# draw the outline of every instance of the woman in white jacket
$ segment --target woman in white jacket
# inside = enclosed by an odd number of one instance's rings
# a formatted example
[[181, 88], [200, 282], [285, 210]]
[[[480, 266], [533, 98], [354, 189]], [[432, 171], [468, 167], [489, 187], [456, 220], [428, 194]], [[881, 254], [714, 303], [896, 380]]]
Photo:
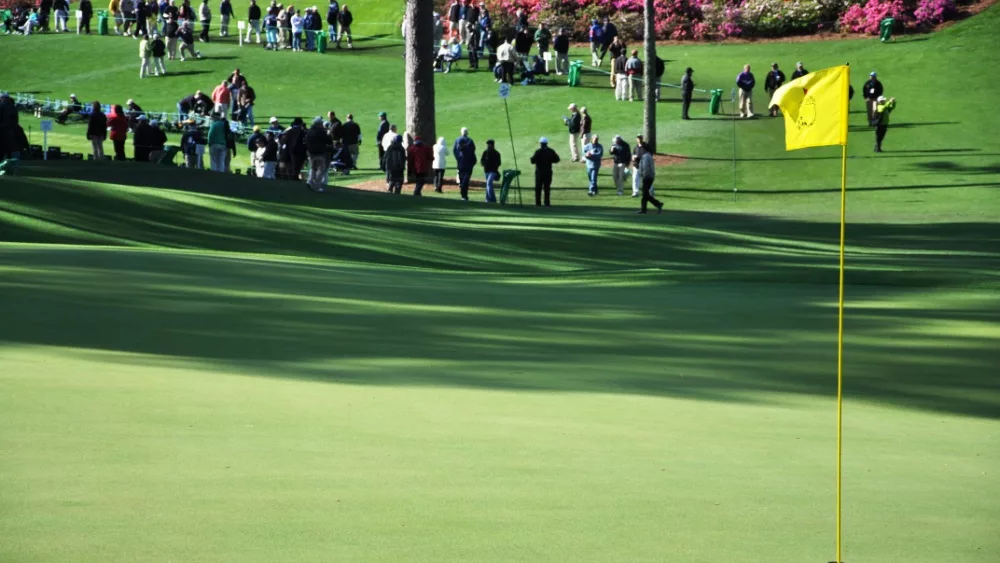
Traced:
[[444, 137], [440, 137], [433, 148], [434, 157], [432, 167], [434, 174], [434, 191], [438, 193], [442, 193], [443, 189], [442, 187], [446, 165], [446, 161], [448, 150], [447, 144]]

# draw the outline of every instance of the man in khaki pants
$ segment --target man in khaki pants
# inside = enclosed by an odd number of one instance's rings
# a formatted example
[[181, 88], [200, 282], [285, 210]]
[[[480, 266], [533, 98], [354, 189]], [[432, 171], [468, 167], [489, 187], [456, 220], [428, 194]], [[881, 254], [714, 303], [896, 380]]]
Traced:
[[752, 91], [755, 85], [755, 79], [751, 71], [751, 66], [748, 64], [744, 66], [743, 71], [738, 76], [736, 82], [738, 88], [739, 102], [739, 113], [741, 118], [750, 118], [754, 117], [753, 110], [752, 95]]
[[564, 118], [564, 122], [568, 128], [571, 158], [574, 163], [580, 161], [580, 151], [578, 141], [582, 128], [582, 116], [575, 103], [571, 103], [567, 109], [572, 113], [569, 118]]

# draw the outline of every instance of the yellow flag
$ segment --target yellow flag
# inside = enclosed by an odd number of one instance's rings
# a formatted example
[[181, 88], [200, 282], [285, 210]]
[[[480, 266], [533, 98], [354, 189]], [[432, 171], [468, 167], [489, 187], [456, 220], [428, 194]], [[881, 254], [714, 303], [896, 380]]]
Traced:
[[787, 83], [777, 90], [772, 97], [769, 107], [777, 105], [783, 113], [785, 121], [786, 150], [794, 150], [811, 147], [847, 144], [848, 119], [849, 66], [844, 65], [816, 71]]

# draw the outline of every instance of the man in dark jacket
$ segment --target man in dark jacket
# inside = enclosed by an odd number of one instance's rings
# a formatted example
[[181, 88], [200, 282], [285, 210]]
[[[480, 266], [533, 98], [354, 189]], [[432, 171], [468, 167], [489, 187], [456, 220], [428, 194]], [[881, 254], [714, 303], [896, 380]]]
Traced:
[[453, 0], [452, 4], [450, 5], [448, 14], [449, 28], [449, 35], [452, 35], [459, 28], [461, 17], [462, 6], [460, 0]]
[[463, 200], [468, 201], [468, 191], [472, 173], [477, 160], [475, 143], [468, 135], [468, 129], [463, 127], [461, 130], [461, 134], [455, 141], [453, 148], [453, 155], [457, 163], [460, 192]]
[[233, 9], [230, 0], [221, 0], [219, 11], [220, 15], [220, 37], [229, 37], [229, 27], [230, 19], [233, 14]]
[[792, 78], [793, 80], [801, 77], [807, 75], [809, 71], [805, 69], [802, 62], [796, 62], [796, 71], [793, 71]]
[[605, 17], [603, 28], [603, 43], [600, 55], [602, 61], [608, 50], [614, 40], [614, 38], [618, 36], [618, 31], [616, 26], [611, 22], [610, 17]]
[[262, 14], [260, 7], [257, 5], [256, 0], [252, 0], [248, 9], [248, 24], [244, 41], [249, 44], [251, 32], [256, 33], [256, 43], [261, 44], [260, 33]]
[[863, 96], [865, 100], [869, 125], [875, 126], [877, 117], [876, 113], [877, 101], [884, 93], [884, 89], [882, 84], [877, 77], [877, 72], [870, 72], [870, 79], [863, 85]]
[[305, 140], [305, 124], [301, 117], [296, 117], [289, 128], [284, 131], [279, 138], [279, 151], [281, 155], [280, 161], [284, 166], [284, 179], [293, 180], [299, 180], [307, 155], [307, 150]]
[[151, 129], [144, 115], [138, 116], [133, 136], [134, 150], [134, 160], [137, 162], [149, 162], [149, 157], [151, 150]]
[[571, 158], [574, 163], [580, 161], [578, 140], [580, 136], [582, 124], [582, 117], [575, 103], [571, 103], [567, 109], [572, 113], [569, 118], [564, 118], [564, 122], [568, 128]]
[[16, 132], [19, 126], [19, 116], [14, 101], [6, 91], [0, 91], [0, 162], [8, 157], [18, 157], [20, 150], [15, 142]]
[[384, 172], [385, 168], [384, 161], [385, 149], [382, 144], [384, 136], [389, 133], [390, 128], [390, 124], [387, 119], [387, 116], [385, 112], [379, 112], [378, 115], [379, 120], [380, 120], [375, 139], [379, 157], [379, 169]]
[[548, 141], [546, 137], [542, 137], [539, 141], [540, 147], [529, 160], [535, 167], [535, 196], [536, 206], [542, 206], [542, 196], [544, 192], [544, 206], [550, 207], [550, 196], [552, 177], [552, 168], [553, 164], [560, 162], [560, 158], [556, 152], [548, 147]]
[[687, 67], [684, 75], [681, 80], [682, 108], [682, 119], [686, 120], [690, 120], [689, 111], [693, 95], [695, 85], [692, 78], [693, 70], [691, 67]]
[[613, 162], [612, 176], [617, 190], [617, 195], [624, 195], [624, 182], [627, 171], [631, 162], [631, 150], [628, 144], [617, 134], [613, 140], [611, 151]]
[[495, 148], [495, 142], [492, 138], [486, 141], [487, 147], [483, 153], [480, 160], [485, 175], [486, 185], [486, 192], [485, 197], [487, 203], [496, 203], [496, 197], [494, 189], [495, 182], [500, 179], [501, 155]]
[[327, 125], [328, 131], [332, 140], [335, 144], [342, 142], [342, 132], [343, 124], [337, 117], [334, 111], [329, 111], [327, 118]]
[[332, 145], [330, 137], [325, 128], [321, 117], [316, 117], [306, 135], [306, 144], [310, 165], [310, 172], [307, 186], [314, 191], [323, 192], [327, 182], [328, 158]]
[[754, 118], [752, 98], [752, 91], [755, 85], [755, 78], [751, 71], [751, 65], [748, 64], [744, 66], [743, 70], [738, 76], [736, 82], [738, 89], [740, 118]]
[[78, 26], [78, 35], [82, 30], [87, 35], [91, 34], [90, 28], [90, 24], [93, 14], [93, 6], [91, 0], [81, 0], [79, 7], [79, 11], [81, 12], [81, 19]]
[[341, 129], [341, 139], [350, 154], [352, 163], [352, 169], [357, 169], [357, 165], [359, 153], [359, 147], [362, 141], [362, 134], [359, 126], [354, 120], [353, 114], [349, 114]]
[[347, 45], [349, 49], [353, 48], [351, 30], [351, 26], [353, 22], [353, 15], [350, 11], [348, 6], [345, 4], [341, 9], [338, 20], [340, 25], [340, 30], [336, 40], [336, 48], [341, 48], [340, 44], [342, 39], [346, 36], [347, 41]]
[[784, 73], [779, 68], [779, 64], [774, 62], [765, 80], [765, 91], [768, 95], [769, 115], [773, 117], [777, 116], [780, 110], [777, 105], [770, 105], [770, 100], [773, 98], [774, 92], [782, 86], [786, 78]]
[[56, 122], [62, 125], [64, 125], [71, 114], [82, 112], [83, 105], [74, 94], [71, 94], [70, 99], [66, 107], [60, 112], [56, 118]]
[[557, 75], [568, 73], [569, 63], [568, 51], [570, 46], [570, 38], [566, 28], [561, 28], [553, 39], [553, 49], [555, 52], [555, 57], [556, 61], [555, 66]]
[[158, 163], [163, 154], [167, 139], [166, 133], [162, 130], [158, 121], [155, 120], [150, 122], [149, 140], [150, 151], [149, 156], [149, 161], [153, 163]]
[[397, 195], [401, 193], [405, 172], [407, 157], [402, 145], [402, 136], [396, 134], [385, 153], [384, 161], [386, 172], [386, 177], [388, 189], [388, 193]]

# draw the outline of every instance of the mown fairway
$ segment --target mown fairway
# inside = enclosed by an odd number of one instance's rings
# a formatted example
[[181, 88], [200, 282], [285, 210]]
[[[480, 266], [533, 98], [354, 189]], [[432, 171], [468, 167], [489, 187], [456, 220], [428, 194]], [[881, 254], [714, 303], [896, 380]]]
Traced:
[[[631, 198], [586, 198], [583, 171], [566, 163], [560, 170], [552, 210], [487, 207], [443, 197], [417, 199], [337, 189], [320, 196], [297, 186], [126, 163], [25, 164], [19, 176], [0, 179], [0, 561], [467, 561], [610, 562], [831, 561], [833, 549], [838, 153], [836, 149], [784, 153], [776, 119], [737, 123], [737, 197], [732, 197], [732, 123], [724, 117], [681, 123], [676, 102], [659, 105], [666, 150], [688, 159], [659, 171], [668, 212], [634, 217]], [[873, 155], [863, 114], [852, 114], [845, 364], [845, 561], [993, 563], [998, 549], [1000, 366], [1000, 157], [991, 81], [1000, 64], [997, 7], [941, 33], [882, 45], [873, 41], [666, 47], [669, 75], [693, 65], [699, 85], [727, 87], [745, 60], [761, 71], [776, 58], [788, 71], [797, 59], [814, 69], [850, 61], [861, 70], [877, 69], [899, 104], [883, 155]], [[207, 89], [236, 64], [255, 82], [263, 115], [355, 111], [372, 133], [377, 110], [402, 114], [400, 50], [383, 37], [362, 52], [310, 56], [212, 44], [210, 58], [182, 68], [204, 73], [138, 82], [134, 41], [116, 38], [0, 37], [0, 89], [137, 100], [146, 107], [171, 106], [194, 87]], [[602, 134], [634, 135], [642, 108], [614, 102], [603, 77], [591, 76], [585, 89], [515, 87], [511, 108], [519, 161], [542, 133], [563, 141], [559, 118], [568, 100], [588, 105]], [[448, 138], [466, 124], [478, 141], [506, 138], [503, 110], [485, 73], [439, 76], [439, 125]], [[83, 127], [71, 125], [50, 142], [83, 151]], [[302, 81], [264, 80], [278, 60]], [[946, 102], [937, 83], [957, 85]]]

